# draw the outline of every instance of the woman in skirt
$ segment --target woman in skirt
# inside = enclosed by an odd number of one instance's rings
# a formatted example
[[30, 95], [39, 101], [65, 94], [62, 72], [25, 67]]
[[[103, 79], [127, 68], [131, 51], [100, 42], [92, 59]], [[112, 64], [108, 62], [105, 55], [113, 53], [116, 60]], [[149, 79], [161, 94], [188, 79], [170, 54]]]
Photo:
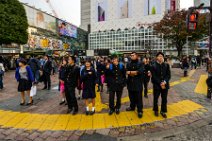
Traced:
[[65, 91], [64, 78], [66, 66], [68, 64], [68, 60], [67, 60], [64, 58], [63, 58], [61, 66], [59, 72], [59, 79], [60, 83], [59, 81], [59, 87], [60, 93], [62, 100], [60, 103], [60, 105], [65, 104]]
[[29, 103], [28, 101], [27, 105], [31, 105], [33, 104], [33, 100], [31, 96], [30, 97], [30, 92], [32, 85], [32, 84], [34, 81], [34, 79], [32, 71], [30, 67], [28, 66], [27, 65], [27, 61], [23, 59], [20, 59], [19, 62], [19, 66], [16, 70], [15, 76], [17, 81], [18, 81], [19, 85], [18, 86], [18, 92], [21, 92], [21, 101], [20, 105], [22, 106], [25, 105], [25, 93], [26, 91], [29, 97]]
[[[85, 68], [82, 70], [81, 75], [81, 80], [83, 84], [83, 89], [82, 98], [85, 99], [86, 111], [86, 115], [91, 114], [92, 116], [95, 112], [95, 96], [96, 98], [95, 88], [96, 84], [98, 86], [96, 73], [95, 69], [91, 67], [91, 62], [90, 60], [86, 60], [85, 63]], [[89, 99], [93, 100], [92, 101], [92, 108], [90, 112], [89, 108]]]

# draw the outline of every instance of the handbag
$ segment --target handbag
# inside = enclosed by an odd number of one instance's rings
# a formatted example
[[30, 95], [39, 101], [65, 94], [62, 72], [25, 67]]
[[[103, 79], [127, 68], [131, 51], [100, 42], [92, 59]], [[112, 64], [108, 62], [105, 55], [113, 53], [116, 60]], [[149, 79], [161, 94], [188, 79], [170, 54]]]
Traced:
[[32, 86], [30, 92], [30, 97], [32, 97], [36, 95], [37, 91], [37, 87], [36, 86]]
[[101, 75], [101, 83], [104, 84], [105, 82], [105, 75]]

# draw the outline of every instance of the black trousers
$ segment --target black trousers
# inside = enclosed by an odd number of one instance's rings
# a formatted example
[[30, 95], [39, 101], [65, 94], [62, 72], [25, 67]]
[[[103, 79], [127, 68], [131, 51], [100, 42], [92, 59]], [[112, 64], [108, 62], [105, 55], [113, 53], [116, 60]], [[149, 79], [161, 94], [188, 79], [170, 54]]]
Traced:
[[207, 98], [211, 99], [212, 93], [212, 88], [209, 88], [208, 86], [207, 97]]
[[149, 78], [145, 78], [143, 82], [144, 91], [144, 95], [147, 95], [148, 93], [148, 86], [150, 79]]
[[[120, 109], [121, 107], [121, 103], [122, 91], [115, 91], [109, 90], [109, 107], [111, 110]], [[117, 99], [116, 101], [116, 105], [114, 105], [115, 101], [114, 103], [115, 99], [115, 94]]]
[[75, 88], [69, 86], [65, 86], [65, 93], [66, 99], [68, 106], [69, 110], [70, 109], [74, 108], [74, 110], [78, 111], [78, 105], [77, 100], [75, 94]]
[[47, 89], [47, 87], [50, 88], [51, 87], [51, 83], [50, 74], [45, 72], [43, 74], [44, 84]]
[[153, 111], [159, 111], [158, 106], [158, 101], [160, 94], [161, 96], [162, 101], [161, 104], [161, 112], [162, 112], [166, 113], [167, 111], [167, 101], [168, 89], [153, 89], [153, 98], [154, 96], [153, 100], [154, 106], [153, 107]]
[[131, 109], [135, 109], [136, 105], [137, 107], [137, 111], [139, 112], [143, 112], [143, 104], [142, 91], [143, 91], [141, 88], [141, 91], [134, 91], [128, 90], [130, 101], [130, 105]]

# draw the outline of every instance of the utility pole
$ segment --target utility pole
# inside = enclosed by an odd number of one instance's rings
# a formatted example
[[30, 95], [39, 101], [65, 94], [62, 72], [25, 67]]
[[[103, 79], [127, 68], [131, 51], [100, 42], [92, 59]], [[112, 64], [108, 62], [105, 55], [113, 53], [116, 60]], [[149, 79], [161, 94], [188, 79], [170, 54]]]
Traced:
[[212, 43], [212, 0], [210, 0], [210, 20], [209, 33], [209, 55], [210, 59], [211, 57], [212, 53], [211, 55]]

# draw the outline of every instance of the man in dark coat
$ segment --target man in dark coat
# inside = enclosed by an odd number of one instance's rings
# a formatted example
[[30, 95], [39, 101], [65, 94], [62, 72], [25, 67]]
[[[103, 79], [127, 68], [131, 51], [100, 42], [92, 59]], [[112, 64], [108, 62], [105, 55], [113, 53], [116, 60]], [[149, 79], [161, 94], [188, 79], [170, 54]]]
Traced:
[[44, 57], [45, 63], [44, 61], [43, 72], [44, 86], [43, 90], [47, 89], [47, 87], [49, 91], [51, 88], [51, 78], [50, 77], [52, 69], [52, 63], [49, 59], [49, 56], [45, 55]]
[[132, 54], [131, 52], [131, 61], [127, 64], [127, 68], [126, 69], [128, 77], [127, 80], [127, 85], [130, 101], [130, 107], [127, 108], [126, 111], [134, 111], [136, 106], [137, 106], [138, 117], [141, 118], [142, 118], [143, 114], [143, 100], [142, 95], [143, 87], [142, 89], [143, 73], [143, 66], [141, 62], [139, 62], [137, 53], [133, 52]]
[[35, 78], [35, 82], [38, 82], [39, 78], [39, 74], [40, 66], [39, 60], [35, 57], [34, 57], [32, 58], [31, 58], [29, 62], [28, 63], [28, 64], [32, 70], [34, 78]]
[[167, 114], [166, 116], [167, 110], [167, 100], [168, 90], [170, 86], [169, 87], [169, 82], [171, 78], [171, 75], [170, 68], [169, 64], [165, 63], [164, 62], [164, 54], [161, 52], [160, 52], [156, 54], [157, 60], [152, 66], [151, 71], [152, 75], [153, 91], [154, 103], [153, 110], [155, 114], [155, 116], [159, 116], [158, 113], [158, 100], [160, 95], [161, 95], [162, 101], [161, 108], [161, 112], [160, 110], [161, 115], [165, 118], [167, 118]]
[[[106, 71], [108, 75], [106, 76], [108, 77], [107, 81], [109, 88], [109, 109], [110, 107], [109, 115], [112, 115], [114, 112], [115, 110], [116, 114], [119, 114], [120, 112], [121, 104], [121, 100], [123, 89], [125, 85], [126, 81], [126, 71], [124, 65], [120, 63], [117, 57], [114, 57], [112, 61], [112, 64], [108, 64], [106, 67]], [[116, 105], [114, 105], [115, 96], [115, 94], [117, 98]]]
[[73, 115], [74, 115], [78, 113], [78, 105], [77, 100], [75, 94], [75, 88], [77, 87], [78, 81], [80, 78], [80, 68], [75, 64], [76, 60], [74, 56], [70, 56], [68, 60], [68, 64], [66, 68], [64, 77], [66, 78], [61, 78], [64, 80], [65, 86], [65, 94], [68, 105], [68, 112], [66, 113], [71, 113], [71, 111]]

